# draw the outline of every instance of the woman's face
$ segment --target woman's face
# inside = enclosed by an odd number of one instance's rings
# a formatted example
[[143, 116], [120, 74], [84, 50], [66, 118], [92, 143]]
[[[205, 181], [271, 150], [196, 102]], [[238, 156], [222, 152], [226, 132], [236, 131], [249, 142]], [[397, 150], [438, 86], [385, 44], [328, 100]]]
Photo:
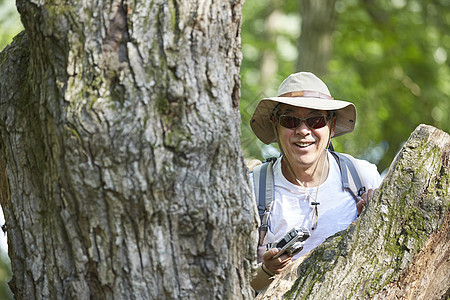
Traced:
[[[304, 108], [281, 104], [279, 110], [278, 117], [274, 117], [273, 121], [278, 134], [278, 138], [286, 156], [293, 168], [306, 170], [316, 166], [324, 151], [328, 144], [329, 138], [334, 135], [335, 127], [335, 118], [330, 122], [327, 117], [327, 112], [323, 111]], [[311, 128], [303, 120], [296, 128], [287, 128], [281, 125], [292, 127], [299, 121], [288, 117], [295, 117], [304, 119], [314, 117], [319, 117], [325, 116], [326, 123], [323, 127], [315, 129]], [[316, 126], [312, 125], [311, 127], [321, 126], [319, 120]]]

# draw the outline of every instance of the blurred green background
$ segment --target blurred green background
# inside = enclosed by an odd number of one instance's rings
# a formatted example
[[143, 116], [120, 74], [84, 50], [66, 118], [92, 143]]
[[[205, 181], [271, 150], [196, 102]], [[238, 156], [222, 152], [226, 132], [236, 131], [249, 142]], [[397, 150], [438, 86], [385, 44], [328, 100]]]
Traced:
[[[275, 96], [279, 85], [289, 74], [300, 71], [313, 71], [327, 84], [333, 97], [355, 103], [358, 113], [355, 132], [332, 140], [337, 151], [348, 153], [376, 164], [380, 173], [385, 172], [400, 148], [419, 124], [428, 124], [449, 132], [450, 126], [450, 62], [448, 58], [450, 45], [450, 0], [308, 0], [248, 0], [244, 3], [242, 30], [242, 44], [243, 60], [241, 70], [242, 80], [241, 97], [242, 135], [241, 140], [245, 158], [262, 158], [276, 154], [276, 149], [265, 145], [254, 137], [249, 126], [249, 120], [258, 101], [265, 96]], [[329, 57], [314, 55], [314, 51], [319, 54], [329, 45]], [[315, 47], [315, 39], [323, 46]]]
[[[421, 123], [432, 125], [449, 133], [450, 127], [450, 62], [448, 58], [450, 43], [450, 1], [446, 0], [287, 0], [246, 0], [243, 9], [242, 36], [241, 104], [242, 130], [241, 143], [245, 158], [263, 158], [276, 155], [278, 149], [263, 144], [254, 136], [249, 126], [250, 117], [258, 101], [265, 96], [274, 96], [280, 82], [290, 74], [299, 71], [313, 71], [326, 82], [334, 98], [353, 102], [357, 106], [358, 114], [355, 132], [332, 140], [336, 150], [369, 160], [377, 165], [380, 172], [386, 171], [395, 155], [414, 129]], [[15, 35], [23, 29], [13, 0], [0, 0], [0, 50], [10, 43]], [[0, 299], [7, 299], [5, 285], [11, 276], [7, 257], [4, 253], [0, 262]]]

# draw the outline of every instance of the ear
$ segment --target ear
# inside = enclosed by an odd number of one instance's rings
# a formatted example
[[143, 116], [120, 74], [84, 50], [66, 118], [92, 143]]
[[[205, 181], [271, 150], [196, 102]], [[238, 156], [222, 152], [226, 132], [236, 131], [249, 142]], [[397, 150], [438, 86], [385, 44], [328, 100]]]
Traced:
[[273, 115], [272, 115], [270, 120], [273, 125], [276, 126], [277, 124], [277, 118]]
[[276, 117], [272, 115], [270, 120], [272, 127], [272, 129], [277, 141], [278, 141], [278, 137], [277, 126], [278, 123]]
[[330, 138], [332, 138], [334, 136], [336, 127], [336, 117], [333, 117], [330, 124], [331, 128], [330, 126]]

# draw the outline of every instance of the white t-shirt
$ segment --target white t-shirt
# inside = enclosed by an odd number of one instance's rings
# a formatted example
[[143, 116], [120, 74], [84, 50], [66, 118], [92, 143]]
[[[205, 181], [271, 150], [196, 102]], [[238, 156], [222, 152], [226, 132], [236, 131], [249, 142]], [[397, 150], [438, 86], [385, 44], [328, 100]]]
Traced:
[[[345, 230], [357, 217], [357, 212], [355, 200], [349, 192], [343, 189], [341, 179], [341, 174], [336, 159], [328, 152], [328, 157], [330, 164], [330, 168], [328, 176], [325, 182], [319, 186], [317, 197], [318, 207], [318, 221], [316, 230], [311, 230], [311, 222], [314, 211], [312, 205], [310, 206], [309, 196], [305, 191], [303, 187], [293, 184], [286, 179], [282, 173], [281, 168], [281, 159], [277, 159], [273, 167], [275, 188], [274, 190], [275, 196], [269, 219], [269, 229], [266, 235], [264, 244], [271, 243], [281, 238], [290, 230], [300, 226], [305, 227], [310, 230], [311, 236], [305, 241], [303, 250], [292, 259], [296, 259], [310, 251], [325, 241], [325, 239], [340, 231]], [[381, 182], [381, 178], [375, 165], [363, 160], [357, 160], [359, 170], [366, 189], [371, 189], [378, 188]], [[309, 193], [312, 197], [316, 198], [317, 187], [307, 188]]]

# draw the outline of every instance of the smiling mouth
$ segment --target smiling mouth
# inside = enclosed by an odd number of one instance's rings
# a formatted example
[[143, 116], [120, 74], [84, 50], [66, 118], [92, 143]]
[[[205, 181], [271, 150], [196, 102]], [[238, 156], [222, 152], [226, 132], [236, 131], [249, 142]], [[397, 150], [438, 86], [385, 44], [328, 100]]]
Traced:
[[310, 146], [314, 143], [312, 142], [306, 142], [302, 143], [296, 143], [294, 144], [301, 148], [305, 148]]

